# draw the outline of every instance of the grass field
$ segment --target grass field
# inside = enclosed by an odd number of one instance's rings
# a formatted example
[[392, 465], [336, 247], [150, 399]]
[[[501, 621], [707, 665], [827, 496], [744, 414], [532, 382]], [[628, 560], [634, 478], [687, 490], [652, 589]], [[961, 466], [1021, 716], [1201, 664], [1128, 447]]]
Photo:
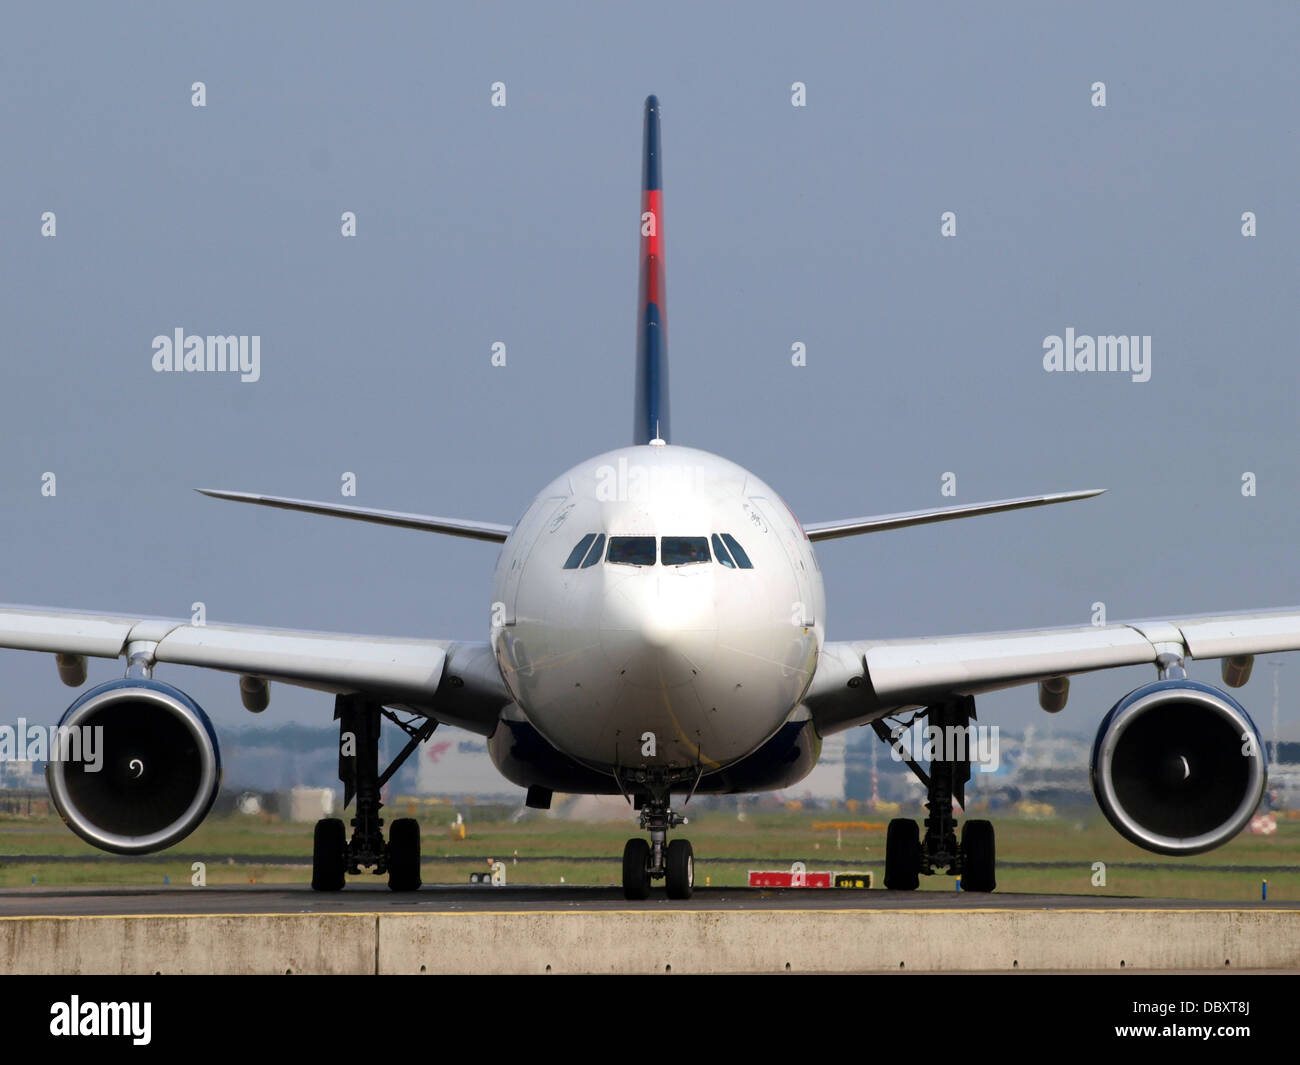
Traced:
[[[1257, 900], [1266, 877], [1270, 900], [1300, 900], [1300, 820], [1278, 819], [1278, 833], [1264, 837], [1245, 833], [1219, 850], [1181, 860], [1147, 853], [1123, 840], [1098, 814], [1038, 819], [996, 818], [999, 890], [1037, 893], [1233, 900]], [[119, 858], [96, 850], [70, 833], [57, 817], [0, 817], [0, 887], [55, 887], [190, 884], [193, 861], [204, 862], [207, 884], [305, 883], [309, 880], [312, 825], [236, 815], [211, 818], [172, 850], [141, 858]], [[405, 806], [400, 803], [383, 811], [386, 818], [418, 814], [421, 824], [424, 883], [466, 883], [471, 872], [487, 871], [489, 858], [505, 861], [509, 883], [617, 885], [623, 842], [637, 832], [631, 814], [618, 821], [578, 822], [532, 810], [515, 823], [512, 808], [463, 806], [467, 838], [455, 838], [450, 826], [456, 812], [449, 806]], [[810, 870], [873, 871], [877, 887], [883, 875], [884, 817], [861, 810], [747, 810], [742, 821], [734, 809], [696, 812], [684, 834], [692, 841], [697, 858], [697, 885], [742, 886], [750, 868], [784, 869], [801, 859]], [[922, 877], [922, 890], [954, 891], [952, 877]], [[840, 830], [816, 825], [836, 821], [866, 822], [877, 827]], [[1095, 862], [1106, 863], [1106, 885], [1093, 885]]]

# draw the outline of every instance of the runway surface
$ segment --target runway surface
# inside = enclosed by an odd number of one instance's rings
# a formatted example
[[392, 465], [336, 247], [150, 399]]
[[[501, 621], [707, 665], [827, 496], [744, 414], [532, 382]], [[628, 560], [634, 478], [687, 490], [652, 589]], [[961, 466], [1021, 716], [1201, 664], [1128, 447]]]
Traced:
[[358, 913], [602, 911], [758, 910], [885, 911], [990, 911], [1206, 910], [1269, 911], [1300, 909], [1300, 901], [1178, 900], [1089, 895], [1062, 896], [1004, 893], [982, 895], [932, 891], [898, 892], [879, 890], [697, 888], [690, 901], [670, 901], [660, 891], [644, 902], [628, 902], [617, 887], [429, 885], [414, 893], [395, 894], [382, 882], [354, 882], [340, 893], [318, 893], [305, 886], [263, 885], [243, 886], [56, 889], [20, 888], [0, 890], [0, 918], [36, 916]]

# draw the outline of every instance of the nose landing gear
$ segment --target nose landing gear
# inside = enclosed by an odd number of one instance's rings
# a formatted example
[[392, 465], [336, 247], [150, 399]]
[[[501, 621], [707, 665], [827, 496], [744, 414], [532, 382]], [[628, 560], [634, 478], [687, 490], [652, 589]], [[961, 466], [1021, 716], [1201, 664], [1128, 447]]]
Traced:
[[652, 880], [664, 879], [667, 894], [670, 899], [689, 899], [693, 893], [694, 879], [693, 850], [688, 840], [678, 838], [668, 844], [666, 837], [669, 830], [688, 823], [687, 819], [670, 809], [667, 793], [656, 796], [638, 796], [640, 809], [639, 828], [650, 833], [650, 841], [637, 837], [627, 840], [623, 855], [623, 887], [625, 898], [632, 900], [643, 900], [649, 897]]

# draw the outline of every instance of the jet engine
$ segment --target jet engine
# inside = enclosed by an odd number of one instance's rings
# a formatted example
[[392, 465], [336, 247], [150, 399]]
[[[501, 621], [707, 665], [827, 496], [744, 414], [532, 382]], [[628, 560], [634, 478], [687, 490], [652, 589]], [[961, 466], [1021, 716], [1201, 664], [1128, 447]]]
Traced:
[[1117, 702], [1102, 721], [1093, 748], [1091, 764], [1092, 788], [1102, 811], [1118, 832], [1144, 849], [1169, 855], [1189, 855], [1209, 850], [1228, 841], [1246, 825], [1260, 802], [1266, 785], [1267, 771], [1263, 745], [1256, 727], [1244, 709], [1224, 691], [1182, 678], [1153, 682], [1132, 691]]
[[51, 750], [46, 772], [50, 793], [63, 819], [78, 836], [104, 850], [125, 854], [143, 854], [163, 849], [186, 837], [204, 819], [217, 794], [221, 776], [219, 750], [212, 724], [199, 706], [181, 690], [151, 679], [127, 678], [91, 688], [72, 703], [59, 722], [57, 752]]

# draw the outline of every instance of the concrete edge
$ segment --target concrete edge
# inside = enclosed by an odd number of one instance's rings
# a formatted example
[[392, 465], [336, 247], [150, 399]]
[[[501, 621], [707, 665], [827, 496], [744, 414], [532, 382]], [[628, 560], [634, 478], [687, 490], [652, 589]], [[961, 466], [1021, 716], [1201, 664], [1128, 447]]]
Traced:
[[132, 974], [173, 973], [265, 974], [774, 973], [1009, 971], [1300, 970], [1300, 910], [985, 910], [968, 911], [886, 910], [875, 911], [767, 910], [465, 912], [19, 917], [0, 919], [0, 971], [15, 974]]

